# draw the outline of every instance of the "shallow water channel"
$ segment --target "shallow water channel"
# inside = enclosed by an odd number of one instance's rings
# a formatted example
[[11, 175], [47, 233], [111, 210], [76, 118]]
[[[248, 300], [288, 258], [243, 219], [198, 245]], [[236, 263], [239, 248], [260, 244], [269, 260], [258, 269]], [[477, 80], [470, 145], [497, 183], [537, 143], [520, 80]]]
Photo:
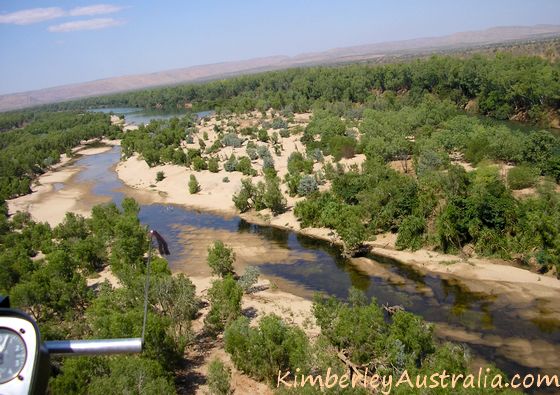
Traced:
[[[377, 258], [352, 260], [342, 257], [338, 249], [326, 242], [281, 229], [250, 224], [239, 217], [226, 217], [167, 204], [141, 204], [140, 221], [157, 230], [168, 240], [172, 254], [169, 259], [172, 271], [199, 276], [208, 242], [214, 239], [220, 239], [227, 243], [240, 243], [248, 252], [243, 263], [257, 265], [263, 275], [275, 283], [282, 290], [307, 297], [318, 291], [344, 298], [352, 285], [377, 299], [379, 303], [393, 305], [398, 304], [436, 324], [436, 332], [440, 338], [465, 342], [478, 360], [492, 362], [510, 375], [542, 371], [558, 373], [560, 353], [560, 322], [557, 317], [540, 319], [538, 314], [532, 318], [527, 317], [526, 310], [546, 312], [547, 300], [513, 301], [508, 296], [475, 293], [471, 292], [457, 280], [443, 279], [436, 275], [422, 274], [402, 263]], [[70, 182], [93, 185], [90, 193], [99, 196], [108, 196], [118, 205], [127, 194], [135, 197], [136, 191], [125, 186], [117, 177], [114, 167], [120, 157], [120, 147], [113, 147], [109, 152], [79, 158], [74, 164], [82, 169]]]

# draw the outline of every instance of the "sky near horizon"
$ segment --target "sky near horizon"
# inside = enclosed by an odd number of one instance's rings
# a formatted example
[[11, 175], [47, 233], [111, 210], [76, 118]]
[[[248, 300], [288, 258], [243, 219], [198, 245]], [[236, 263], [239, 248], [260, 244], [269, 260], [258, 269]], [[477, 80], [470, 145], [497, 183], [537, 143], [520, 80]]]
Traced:
[[518, 0], [471, 0], [467, 2], [436, 0], [417, 1], [411, 0], [388, 1], [344, 0], [220, 1], [216, 0], [196, 1], [166, 0], [156, 1], [112, 0], [103, 1], [87, 0], [18, 1], [0, 0], [0, 94], [12, 93], [124, 75], [146, 73], [197, 65], [278, 55], [294, 55], [339, 47], [424, 37], [440, 36], [457, 32], [483, 29], [496, 26], [560, 24], [560, 0], [536, 0], [529, 2]]

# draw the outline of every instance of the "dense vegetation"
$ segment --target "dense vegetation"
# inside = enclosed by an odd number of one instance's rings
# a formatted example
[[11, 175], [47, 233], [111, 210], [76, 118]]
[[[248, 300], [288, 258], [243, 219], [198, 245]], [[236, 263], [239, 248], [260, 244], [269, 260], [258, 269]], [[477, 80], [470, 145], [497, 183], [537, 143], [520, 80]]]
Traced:
[[[147, 231], [137, 220], [138, 204], [126, 197], [121, 211], [113, 204], [95, 207], [89, 219], [69, 213], [63, 222], [53, 229], [45, 223], [35, 223], [25, 214], [17, 214], [2, 231], [0, 238], [0, 293], [10, 295], [13, 305], [30, 313], [38, 321], [43, 339], [140, 337], [142, 323], [145, 256], [148, 246]], [[50, 386], [52, 393], [68, 394], [73, 393], [124, 393], [141, 384], [143, 393], [175, 393], [172, 373], [182, 359], [185, 347], [192, 339], [190, 323], [200, 306], [194, 292], [194, 285], [185, 276], [171, 276], [165, 260], [156, 257], [152, 262], [152, 284], [150, 291], [145, 350], [142, 356], [122, 356], [107, 358], [84, 357], [54, 360], [54, 370]], [[113, 287], [105, 282], [94, 288], [86, 286], [86, 276], [93, 275], [109, 265], [120, 285]]]
[[[351, 250], [381, 232], [398, 232], [397, 247], [417, 249], [423, 246], [431, 246], [446, 252], [461, 252], [466, 245], [472, 245], [477, 253], [509, 259], [515, 258], [522, 262], [536, 261], [545, 272], [560, 261], [560, 220], [558, 208], [560, 196], [556, 191], [560, 176], [560, 139], [546, 131], [522, 132], [503, 125], [495, 125], [484, 120], [458, 113], [451, 103], [434, 100], [428, 96], [416, 106], [405, 100], [383, 97], [344, 126], [339, 116], [330, 112], [317, 112], [307, 127], [302, 140], [307, 142], [308, 151], [320, 148], [328, 154], [334, 135], [319, 130], [335, 131], [339, 136], [346, 136], [349, 126], [358, 126], [360, 137], [347, 145], [366, 155], [366, 160], [360, 168], [356, 166], [346, 172], [324, 171], [333, 184], [329, 191], [313, 194], [296, 205], [295, 213], [304, 226], [323, 226], [335, 229]], [[536, 192], [526, 199], [516, 198], [513, 190], [537, 185]], [[507, 177], [498, 170], [500, 162], [513, 166]], [[467, 172], [463, 165], [477, 166], [474, 171]]]
[[289, 108], [293, 111], [300, 112], [329, 103], [365, 103], [374, 98], [373, 91], [399, 93], [408, 92], [416, 98], [426, 92], [432, 93], [443, 99], [448, 99], [461, 108], [465, 108], [470, 101], [474, 100], [469, 106], [473, 111], [501, 119], [513, 117], [535, 121], [545, 120], [549, 109], [558, 109], [560, 102], [560, 65], [538, 57], [518, 56], [501, 53], [493, 56], [476, 55], [465, 59], [437, 56], [422, 60], [385, 65], [355, 65], [340, 67], [318, 67], [294, 69], [233, 78], [201, 84], [193, 84], [139, 91], [52, 105], [51, 108], [83, 108], [89, 106], [126, 106], [165, 109], [183, 108], [187, 102], [197, 109], [226, 109], [236, 112], [245, 112], [255, 108], [260, 110]]
[[[140, 153], [150, 166], [165, 163], [184, 165], [198, 171], [206, 169], [216, 173], [220, 167], [216, 154], [224, 146], [239, 147], [246, 144], [246, 157], [231, 156], [223, 165], [225, 171], [239, 171], [251, 177], [258, 174], [250, 163], [263, 159], [264, 181], [244, 180], [233, 201], [240, 211], [269, 208], [274, 215], [285, 211], [286, 203], [281, 191], [284, 184], [290, 196], [305, 196], [305, 200], [296, 204], [295, 213], [303, 226], [329, 227], [336, 230], [349, 251], [354, 251], [383, 231], [398, 233], [397, 247], [415, 249], [427, 247], [447, 252], [468, 253], [512, 259], [546, 271], [558, 264], [560, 257], [560, 227], [557, 214], [558, 198], [555, 185], [560, 181], [560, 139], [547, 131], [526, 130], [465, 113], [462, 108], [499, 118], [522, 114], [520, 119], [543, 120], [547, 112], [559, 108], [558, 64], [537, 58], [499, 54], [493, 57], [476, 56], [465, 59], [439, 57], [407, 63], [379, 66], [358, 65], [335, 68], [298, 69], [236, 78], [229, 80], [118, 95], [108, 98], [94, 99], [106, 104], [173, 107], [185, 102], [221, 108], [222, 126], [215, 129], [220, 139], [206, 147], [207, 136], [199, 140], [200, 148], [182, 149], [182, 142], [193, 143], [197, 131], [192, 117], [157, 122], [128, 133], [123, 140], [123, 154]], [[288, 173], [281, 181], [274, 170], [274, 161], [267, 147], [282, 150], [282, 139], [297, 132], [289, 122], [294, 112], [312, 108], [313, 116], [300, 139], [306, 146], [306, 154], [294, 152], [288, 161]], [[256, 127], [241, 129], [228, 120], [228, 111], [266, 110], [270, 107], [280, 111], [275, 118]], [[362, 153], [367, 158], [362, 167], [345, 168], [336, 162]], [[515, 191], [526, 188], [536, 188], [527, 198], [520, 199]], [[319, 193], [319, 186], [330, 180], [329, 191]], [[323, 163], [321, 172], [313, 172], [316, 163]]]
[[[139, 152], [150, 166], [172, 163], [201, 171], [219, 172], [218, 151], [223, 147], [246, 147], [246, 156], [231, 155], [222, 165], [225, 172], [239, 171], [246, 176], [233, 200], [239, 211], [269, 209], [274, 216], [288, 209], [285, 193], [297, 198], [294, 213], [302, 225], [333, 228], [351, 254], [383, 232], [397, 233], [396, 248], [431, 248], [447, 252], [495, 256], [536, 265], [544, 272], [560, 265], [560, 139], [546, 130], [525, 130], [465, 113], [463, 109], [501, 119], [513, 117], [540, 123], [560, 107], [559, 65], [540, 58], [498, 55], [492, 57], [452, 58], [446, 57], [382, 66], [357, 65], [334, 68], [295, 69], [207, 83], [129, 93], [51, 106], [65, 109], [90, 105], [125, 105], [155, 108], [176, 108], [192, 102], [195, 108], [216, 108], [225, 121], [229, 112], [275, 109], [275, 118], [256, 127], [241, 128], [224, 122], [215, 131], [219, 138], [210, 145], [207, 133], [198, 141], [199, 148], [184, 148], [193, 143], [197, 126], [191, 116], [153, 123], [123, 135], [122, 147], [125, 157]], [[0, 216], [0, 292], [9, 294], [15, 306], [28, 312], [38, 321], [44, 339], [134, 337], [140, 335], [147, 234], [137, 217], [139, 205], [127, 198], [120, 209], [112, 204], [95, 207], [89, 220], [71, 213], [55, 229], [20, 212], [8, 220], [4, 204]], [[259, 274], [252, 268], [239, 278], [234, 274], [234, 252], [219, 241], [209, 249], [208, 264], [219, 277], [208, 290], [209, 309], [204, 321], [204, 333], [212, 338], [223, 332], [224, 345], [237, 369], [258, 380], [273, 383], [278, 370], [300, 370], [300, 374], [323, 374], [331, 367], [338, 375], [365, 367], [380, 374], [421, 374], [435, 371], [466, 372], [469, 368], [468, 352], [460, 346], [435, 342], [431, 325], [404, 310], [388, 314], [376, 302], [353, 290], [348, 301], [317, 297], [312, 311], [322, 334], [311, 342], [303, 330], [273, 315], [262, 316], [255, 327], [242, 313], [241, 302]], [[153, 261], [146, 348], [142, 356], [57, 360], [50, 385], [52, 393], [175, 393], [173, 373], [183, 368], [184, 351], [194, 341], [190, 323], [201, 307], [191, 280], [183, 276], [171, 276], [165, 260], [157, 258]], [[2, 200], [29, 192], [30, 182], [84, 139], [119, 134], [104, 114], [24, 112], [0, 115], [0, 196]], [[277, 154], [282, 150], [282, 140], [297, 135], [307, 149], [289, 156], [286, 175], [280, 180], [269, 147]], [[218, 360], [210, 364], [209, 387], [215, 393], [229, 393], [231, 372]], [[86, 278], [110, 266], [119, 284], [88, 287]], [[294, 112], [314, 109], [311, 121], [304, 127], [293, 125]], [[201, 188], [194, 174], [184, 190], [196, 194]], [[358, 158], [359, 165], [345, 166], [342, 160]], [[261, 173], [251, 165], [262, 160]], [[319, 391], [309, 387], [296, 393]], [[263, 179], [253, 184], [252, 177], [258, 175]]]
[[71, 149], [79, 145], [80, 141], [104, 136], [113, 137], [119, 133], [119, 129], [110, 125], [108, 115], [97, 113], [86, 113], [70, 112], [54, 113], [44, 112], [34, 113], [28, 113], [4, 114], [0, 115], [0, 128], [10, 129], [0, 132], [0, 201], [13, 197], [29, 193], [31, 182], [35, 176], [44, 172], [50, 166], [59, 162], [61, 154], [66, 153], [71, 156]]
[[[403, 311], [387, 316], [375, 300], [368, 301], [365, 294], [351, 288], [348, 303], [334, 298], [317, 297], [313, 305], [313, 312], [322, 334], [312, 343], [300, 328], [286, 323], [273, 314], [261, 318], [257, 327], [250, 326], [247, 317], [239, 318], [226, 328], [224, 338], [226, 351], [231, 354], [232, 360], [237, 368], [254, 378], [268, 382], [275, 386], [279, 384], [279, 378], [283, 376], [283, 382], [293, 386], [296, 381], [298, 388], [291, 388], [280, 384], [279, 393], [315, 394], [324, 393], [367, 394], [371, 391], [358, 384], [354, 389], [350, 384], [352, 376], [366, 373], [399, 377], [406, 371], [412, 377], [419, 375], [429, 375], [444, 369], [450, 374], [467, 374], [471, 357], [463, 347], [449, 343], [439, 344], [434, 341], [432, 326], [418, 317]], [[345, 390], [337, 385], [329, 388], [324, 380], [328, 372], [339, 377], [346, 375], [349, 384]], [[392, 387], [393, 393], [416, 393], [406, 385], [398, 388]], [[452, 393], [472, 393], [460, 384]], [[501, 393], [501, 390], [478, 389], [479, 393]], [[307, 377], [306, 386], [302, 386], [303, 377]], [[322, 375], [322, 381], [312, 379]], [[441, 393], [449, 393], [440, 389]], [[494, 368], [494, 373], [500, 372]]]

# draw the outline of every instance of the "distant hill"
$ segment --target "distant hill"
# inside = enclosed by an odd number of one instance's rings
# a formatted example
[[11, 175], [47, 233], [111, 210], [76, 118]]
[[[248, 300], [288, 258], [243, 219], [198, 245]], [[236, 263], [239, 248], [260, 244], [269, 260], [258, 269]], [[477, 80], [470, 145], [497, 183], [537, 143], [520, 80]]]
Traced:
[[378, 59], [394, 56], [457, 49], [466, 49], [478, 46], [524, 40], [543, 39], [560, 36], [560, 25], [537, 25], [535, 26], [515, 26], [490, 28], [486, 30], [455, 33], [451, 35], [371, 44], [333, 49], [321, 52], [301, 54], [293, 57], [283, 56], [276, 56], [238, 61], [196, 66], [145, 74], [116, 77], [19, 93], [0, 95], [0, 111], [4, 111], [91, 96], [96, 96], [151, 87], [206, 80], [247, 73], [312, 65], [342, 63]]

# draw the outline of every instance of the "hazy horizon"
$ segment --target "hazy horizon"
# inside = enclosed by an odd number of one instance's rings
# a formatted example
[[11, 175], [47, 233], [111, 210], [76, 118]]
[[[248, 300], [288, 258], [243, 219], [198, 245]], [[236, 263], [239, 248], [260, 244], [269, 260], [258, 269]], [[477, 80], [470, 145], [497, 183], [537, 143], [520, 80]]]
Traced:
[[0, 94], [8, 94], [113, 77], [162, 71], [200, 65], [274, 56], [288, 56], [358, 45], [438, 36], [502, 26], [529, 26], [541, 24], [558, 25], [557, 17], [560, 13], [560, 2], [541, 0], [526, 4], [520, 1], [471, 2], [467, 5], [428, 1], [420, 4], [410, 1], [388, 4], [369, 3], [357, 0], [341, 2], [312, 1], [301, 4], [292, 0], [280, 3], [248, 1], [242, 4], [214, 1], [193, 4], [177, 1], [167, 1], [164, 7], [144, 1], [134, 3], [118, 0], [102, 4], [94, 1], [60, 2], [33, 1], [0, 5], [0, 50], [6, 57], [0, 66]]

